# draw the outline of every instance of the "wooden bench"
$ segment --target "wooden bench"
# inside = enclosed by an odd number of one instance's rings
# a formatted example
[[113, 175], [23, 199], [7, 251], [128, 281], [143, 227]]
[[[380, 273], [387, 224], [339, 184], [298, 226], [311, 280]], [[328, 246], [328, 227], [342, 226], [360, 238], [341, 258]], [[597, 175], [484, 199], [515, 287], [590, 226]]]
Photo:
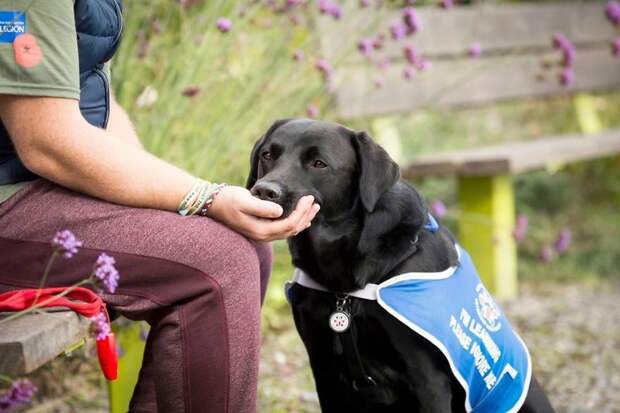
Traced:
[[15, 377], [28, 374], [62, 354], [70, 352], [83, 344], [88, 336], [89, 324], [88, 320], [71, 311], [64, 311], [60, 312], [38, 313], [28, 314], [0, 326], [0, 374]]
[[[511, 143], [421, 157], [401, 163], [403, 176], [409, 179], [437, 175], [457, 175], [459, 191], [459, 240], [474, 258], [482, 278], [499, 298], [511, 298], [517, 294], [516, 246], [512, 236], [515, 220], [512, 174], [620, 153], [620, 130], [602, 131], [592, 100], [582, 92], [616, 90], [620, 88], [620, 59], [611, 54], [611, 42], [618, 35], [603, 13], [605, 2], [557, 3], [465, 6], [445, 10], [435, 7], [416, 7], [423, 29], [405, 41], [386, 41], [381, 54], [391, 57], [393, 63], [382, 72], [364, 62], [364, 57], [355, 51], [355, 44], [364, 34], [362, 28], [368, 28], [368, 34], [388, 32], [389, 25], [402, 19], [399, 10], [356, 9], [344, 12], [347, 17], [338, 23], [324, 16], [318, 22], [321, 39], [321, 49], [325, 58], [337, 64], [332, 94], [341, 120], [370, 117], [374, 136], [397, 159], [400, 155], [400, 139], [397, 126], [399, 115], [408, 114], [417, 109], [455, 109], [493, 104], [502, 101], [577, 94], [574, 103], [583, 135], [544, 137], [535, 141]], [[545, 62], [558, 61], [561, 54], [552, 47], [552, 36], [563, 32], [574, 44], [577, 51], [574, 66], [575, 81], [567, 90], [558, 80], [559, 69], [544, 70]], [[403, 46], [411, 42], [419, 53], [430, 59], [431, 67], [408, 81], [402, 77], [407, 64], [403, 55]], [[478, 58], [468, 57], [467, 50], [475, 41], [481, 45], [482, 55]], [[378, 72], [385, 79], [382, 88], [374, 85]]]
[[[84, 344], [89, 337], [89, 320], [71, 311], [59, 311], [31, 313], [0, 325], [0, 374], [16, 378], [30, 373], [59, 356], [70, 353]], [[117, 342], [121, 351], [119, 355], [119, 376], [117, 380], [108, 384], [110, 413], [123, 413], [128, 411], [129, 402], [135, 386], [142, 361], [145, 344], [140, 338], [140, 324], [134, 323], [120, 331], [115, 328]]]

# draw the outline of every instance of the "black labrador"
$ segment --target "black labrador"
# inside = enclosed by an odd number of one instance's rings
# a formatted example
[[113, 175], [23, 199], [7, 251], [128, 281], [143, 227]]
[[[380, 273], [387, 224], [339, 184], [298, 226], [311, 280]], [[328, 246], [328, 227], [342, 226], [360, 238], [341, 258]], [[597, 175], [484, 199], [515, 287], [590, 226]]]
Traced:
[[[278, 203], [288, 215], [301, 196], [311, 194], [322, 207], [311, 227], [288, 240], [293, 264], [331, 291], [343, 294], [406, 272], [438, 272], [455, 265], [458, 259], [452, 234], [442, 226], [437, 232], [423, 230], [428, 214], [422, 198], [412, 186], [401, 180], [398, 165], [365, 132], [356, 132], [337, 124], [301, 119], [276, 121], [254, 146], [247, 186], [255, 196]], [[351, 298], [347, 302], [353, 320], [350, 335], [333, 332], [327, 321], [343, 296], [294, 285], [290, 292], [295, 323], [308, 352], [322, 409], [324, 413], [465, 412], [465, 392], [452, 374], [447, 360], [437, 348], [387, 313], [374, 301]], [[527, 397], [519, 412], [554, 412], [537, 380], [532, 377]]]

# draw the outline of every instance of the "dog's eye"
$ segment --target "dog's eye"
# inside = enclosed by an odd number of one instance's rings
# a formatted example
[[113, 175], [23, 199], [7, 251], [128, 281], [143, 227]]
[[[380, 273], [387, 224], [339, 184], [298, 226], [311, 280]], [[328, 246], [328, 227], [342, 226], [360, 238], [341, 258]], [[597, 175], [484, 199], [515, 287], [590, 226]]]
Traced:
[[272, 156], [270, 152], [268, 151], [263, 151], [261, 155], [263, 159], [267, 160], [271, 160], [272, 158]]
[[326, 168], [327, 166], [327, 164], [320, 160], [315, 160], [313, 163], [313, 167], [316, 168]]

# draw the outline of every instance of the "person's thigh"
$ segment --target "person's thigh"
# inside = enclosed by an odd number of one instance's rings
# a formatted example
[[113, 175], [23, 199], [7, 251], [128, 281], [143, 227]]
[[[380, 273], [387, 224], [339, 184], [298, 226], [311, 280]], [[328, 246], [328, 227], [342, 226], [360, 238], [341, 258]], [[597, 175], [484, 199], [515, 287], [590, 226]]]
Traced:
[[40, 179], [34, 182], [0, 205], [0, 237], [6, 245], [13, 244], [10, 252], [3, 248], [0, 257], [15, 255], [32, 258], [25, 260], [11, 260], [9, 268], [4, 266], [0, 275], [1, 280], [9, 279], [21, 284], [35, 284], [39, 279], [51, 251], [50, 242], [56, 232], [63, 229], [70, 229], [84, 245], [79, 254], [70, 260], [59, 259], [55, 264], [50, 283], [54, 285], [87, 277], [90, 271], [78, 273], [70, 268], [80, 267], [77, 263], [80, 255], [93, 258], [103, 251], [115, 257], [122, 275], [119, 291], [133, 290], [137, 288], [145, 294], [154, 289], [161, 290], [161, 284], [174, 284], [176, 288], [160, 293], [158, 299], [170, 304], [183, 296], [183, 286], [188, 281], [160, 271], [149, 271], [134, 267], [141, 257], [145, 258], [143, 265], [150, 259], [162, 267], [168, 263], [176, 268], [184, 266], [204, 273], [211, 277], [222, 275], [220, 279], [214, 280], [226, 291], [235, 291], [235, 285], [254, 292], [260, 283], [259, 276], [254, 280], [240, 280], [234, 271], [243, 272], [248, 269], [258, 275], [270, 266], [263, 261], [270, 261], [269, 248], [250, 241], [214, 220], [203, 217], [182, 217], [175, 213], [148, 209], [130, 208], [112, 204], [75, 193]]

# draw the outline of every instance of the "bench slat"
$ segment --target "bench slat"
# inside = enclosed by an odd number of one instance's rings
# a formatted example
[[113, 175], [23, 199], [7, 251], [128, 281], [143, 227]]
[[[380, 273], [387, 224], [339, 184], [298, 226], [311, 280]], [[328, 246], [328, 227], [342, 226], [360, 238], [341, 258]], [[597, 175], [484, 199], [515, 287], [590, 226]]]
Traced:
[[408, 164], [402, 171], [403, 177], [409, 179], [417, 177], [448, 175], [452, 174], [470, 176], [496, 175], [506, 173], [517, 173], [542, 168], [550, 165], [591, 159], [620, 153], [620, 129], [615, 129], [597, 135], [587, 136], [573, 135], [548, 138], [525, 142], [513, 142], [505, 144], [444, 153], [436, 155], [423, 156]]
[[88, 336], [89, 320], [70, 311], [61, 312], [28, 314], [0, 326], [0, 374], [14, 376], [30, 373], [42, 365], [52, 360], [72, 345]]
[[[556, 33], [563, 33], [576, 44], [584, 44], [611, 41], [615, 35], [614, 27], [606, 19], [604, 12], [604, 1], [598, 2], [568, 2], [489, 5], [458, 7], [446, 11], [436, 7], [417, 7], [416, 10], [420, 17], [423, 30], [407, 39], [420, 51], [429, 57], [461, 54], [469, 48], [474, 41], [480, 42], [484, 50], [493, 52], [532, 48], [551, 48], [551, 37]], [[400, 21], [400, 10], [377, 10], [373, 8], [361, 9], [356, 8], [350, 10], [341, 21], [335, 21], [329, 17], [321, 17], [318, 22], [321, 35], [322, 51], [328, 59], [338, 59], [353, 49], [361, 37], [379, 32], [388, 33], [388, 28], [392, 23]], [[392, 57], [401, 57], [404, 42], [385, 41], [384, 53]], [[360, 61], [363, 57], [354, 51], [347, 59]]]
[[[541, 64], [544, 59], [560, 59], [558, 54], [536, 55], [516, 55], [478, 59], [464, 59], [432, 62], [431, 68], [407, 82], [402, 75], [405, 65], [394, 65], [382, 72], [362, 66], [341, 68], [337, 73], [335, 93], [339, 115], [344, 118], [350, 118], [407, 112], [426, 106], [442, 108], [476, 106], [518, 98], [541, 97], [580, 91], [610, 90], [620, 88], [620, 60], [612, 55], [609, 48], [579, 50], [574, 66], [575, 82], [570, 89], [564, 88], [558, 80], [559, 69], [544, 70]], [[384, 86], [378, 89], [374, 83], [379, 74], [384, 80]]]

